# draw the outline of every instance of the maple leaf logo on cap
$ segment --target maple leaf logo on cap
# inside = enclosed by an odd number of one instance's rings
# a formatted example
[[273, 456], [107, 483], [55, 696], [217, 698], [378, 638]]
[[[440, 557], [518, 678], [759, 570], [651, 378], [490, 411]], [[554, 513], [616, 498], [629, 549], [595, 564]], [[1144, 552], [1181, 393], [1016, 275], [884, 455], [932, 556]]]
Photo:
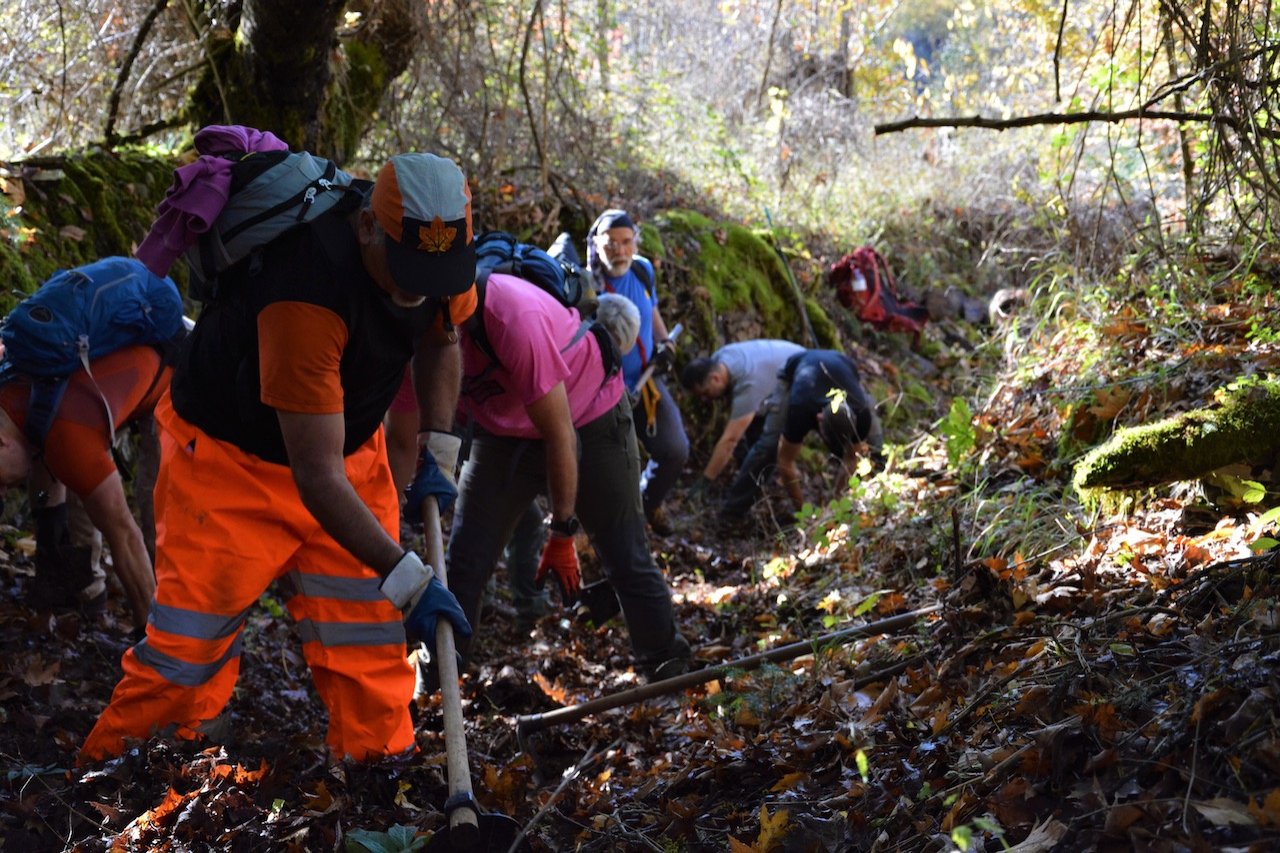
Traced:
[[449, 251], [457, 234], [457, 228], [445, 225], [440, 216], [436, 216], [428, 226], [421, 226], [418, 233], [419, 239], [419, 249], [434, 253], [443, 253]]

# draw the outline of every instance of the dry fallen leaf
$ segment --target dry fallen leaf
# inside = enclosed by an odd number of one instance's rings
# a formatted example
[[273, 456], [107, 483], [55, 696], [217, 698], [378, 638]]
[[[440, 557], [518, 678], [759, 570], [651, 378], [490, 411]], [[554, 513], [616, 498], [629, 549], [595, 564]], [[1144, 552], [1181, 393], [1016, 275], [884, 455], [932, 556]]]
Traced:
[[1066, 833], [1068, 829], [1066, 825], [1054, 819], [1050, 818], [1044, 822], [1034, 827], [1028, 837], [1018, 844], [1008, 848], [1004, 853], [1047, 853], [1052, 850]]
[[772, 847], [782, 841], [789, 819], [789, 812], [785, 809], [779, 809], [770, 817], [766, 806], [761, 805], [760, 818], [761, 827], [756, 844], [757, 849], [763, 853], [767, 853]]
[[1228, 826], [1232, 825], [1253, 826], [1255, 822], [1247, 805], [1224, 797], [1219, 797], [1206, 801], [1194, 801], [1190, 804], [1200, 814], [1216, 826]]

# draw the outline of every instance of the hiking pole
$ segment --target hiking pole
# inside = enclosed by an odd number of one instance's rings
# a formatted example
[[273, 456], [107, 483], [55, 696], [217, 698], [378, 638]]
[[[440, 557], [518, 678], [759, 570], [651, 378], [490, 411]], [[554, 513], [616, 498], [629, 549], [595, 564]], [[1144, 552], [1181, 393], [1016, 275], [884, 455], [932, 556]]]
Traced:
[[805, 328], [810, 347], [817, 347], [818, 341], [806, 308], [803, 295], [785, 254], [782, 250], [778, 236], [768, 208], [764, 207], [764, 212], [773, 238], [774, 248], [781, 261], [796, 299], [799, 312]]
[[552, 726], [576, 721], [593, 714], [693, 687], [726, 676], [730, 671], [753, 669], [766, 663], [790, 660], [825, 646], [841, 645], [853, 640], [904, 628], [920, 618], [940, 610], [942, 605], [933, 605], [863, 625], [847, 628], [811, 639], [796, 642], [764, 652], [627, 690], [575, 705], [562, 707], [548, 712], [517, 717], [517, 739], [522, 750], [527, 752], [525, 737]]

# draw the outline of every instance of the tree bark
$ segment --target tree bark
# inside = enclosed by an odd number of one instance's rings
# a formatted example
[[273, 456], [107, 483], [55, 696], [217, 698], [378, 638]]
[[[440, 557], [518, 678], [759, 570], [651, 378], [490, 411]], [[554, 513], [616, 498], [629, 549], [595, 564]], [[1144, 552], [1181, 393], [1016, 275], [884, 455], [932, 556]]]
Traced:
[[243, 124], [271, 131], [295, 148], [303, 148], [343, 163], [353, 155], [392, 81], [407, 68], [421, 20], [421, 10], [410, 0], [245, 0], [238, 22], [238, 37], [209, 52], [210, 71], [192, 98], [191, 113], [195, 126], [213, 123]]

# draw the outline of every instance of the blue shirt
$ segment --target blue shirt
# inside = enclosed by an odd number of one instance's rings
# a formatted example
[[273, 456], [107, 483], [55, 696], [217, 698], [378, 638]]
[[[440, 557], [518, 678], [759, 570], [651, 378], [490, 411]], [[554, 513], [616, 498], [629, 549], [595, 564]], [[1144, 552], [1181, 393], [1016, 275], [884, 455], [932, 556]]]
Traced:
[[642, 279], [635, 272], [635, 264], [650, 264], [647, 260], [636, 255], [631, 266], [623, 276], [614, 279], [606, 274], [602, 276], [605, 291], [623, 295], [639, 307], [640, 325], [636, 346], [622, 358], [622, 372], [628, 392], [634, 392], [639, 378], [653, 352], [653, 316], [657, 301], [655, 281], [654, 292], [651, 298]]

